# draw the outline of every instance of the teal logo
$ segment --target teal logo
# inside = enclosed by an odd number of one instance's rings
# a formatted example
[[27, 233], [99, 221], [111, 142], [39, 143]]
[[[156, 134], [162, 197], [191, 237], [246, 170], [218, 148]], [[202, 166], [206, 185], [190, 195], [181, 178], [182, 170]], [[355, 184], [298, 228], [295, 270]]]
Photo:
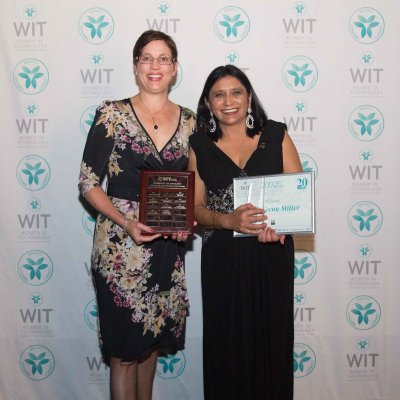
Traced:
[[79, 20], [79, 32], [83, 40], [91, 44], [97, 45], [104, 43], [110, 39], [113, 34], [114, 30], [114, 23], [113, 19], [111, 15], [108, 11], [103, 9], [99, 7], [95, 7], [85, 11], [81, 16]]
[[97, 66], [101, 65], [104, 61], [104, 57], [102, 53], [98, 52], [97, 52], [90, 54], [90, 62], [93, 66]]
[[296, 291], [294, 294], [294, 304], [298, 306], [299, 305], [303, 305], [306, 301], [306, 297], [305, 293], [300, 291]]
[[29, 58], [21, 61], [17, 64], [14, 70], [13, 76], [15, 85], [19, 91], [25, 94], [30, 95], [35, 95], [42, 92], [47, 86], [49, 79], [49, 74], [46, 65], [41, 61], [33, 58]]
[[371, 256], [372, 252], [372, 248], [370, 245], [366, 244], [363, 244], [359, 246], [358, 251], [359, 256], [363, 258], [367, 258]]
[[307, 105], [306, 101], [300, 99], [296, 101], [293, 106], [293, 111], [298, 114], [305, 114], [307, 110]]
[[372, 161], [374, 157], [373, 154], [373, 152], [369, 149], [362, 149], [359, 153], [359, 157], [360, 161], [364, 163], [368, 163]]
[[317, 178], [318, 172], [318, 168], [316, 163], [312, 157], [307, 154], [303, 153], [299, 153], [299, 155], [302, 166], [304, 172], [310, 172], [314, 171], [315, 180]]
[[381, 316], [381, 308], [378, 302], [373, 298], [369, 296], [365, 295], [361, 295], [354, 298], [348, 304], [346, 312], [347, 318], [349, 325], [358, 330], [366, 330], [370, 329], [374, 327], [379, 323]]
[[52, 276], [54, 268], [53, 263], [51, 259], [44, 251], [38, 250], [30, 250], [22, 255], [18, 263], [17, 269], [20, 277], [23, 282], [29, 285], [34, 286], [39, 286], [43, 285], [49, 281]]
[[181, 66], [178, 62], [178, 66], [176, 78], [174, 83], [172, 87], [171, 86], [171, 91], [172, 91], [178, 88], [182, 81], [183, 77], [183, 71]]
[[36, 307], [42, 305], [43, 301], [43, 296], [38, 292], [33, 292], [35, 293], [31, 293], [31, 294], [29, 297], [29, 301], [32, 306]]
[[360, 61], [362, 65], [368, 66], [372, 65], [374, 61], [374, 57], [372, 53], [368, 51], [366, 51], [362, 53], [360, 57]]
[[352, 111], [349, 117], [348, 124], [349, 130], [352, 135], [357, 139], [361, 141], [371, 141], [376, 139], [382, 134], [384, 127], [384, 119], [383, 115], [376, 107], [369, 105], [361, 105]]
[[18, 181], [22, 187], [28, 190], [33, 191], [38, 191], [44, 188], [49, 182], [51, 173], [49, 164], [45, 159], [37, 155], [28, 155], [21, 160], [18, 165], [16, 173]]
[[314, 87], [318, 79], [318, 70], [316, 64], [310, 58], [300, 55], [293, 57], [286, 61], [282, 69], [282, 77], [283, 81], [288, 88], [293, 91], [298, 92], [304, 92], [308, 91]]
[[349, 23], [349, 27], [350, 33], [353, 38], [360, 43], [364, 44], [368, 44], [373, 43], [379, 40], [382, 36], [384, 32], [385, 27], [385, 23], [383, 17], [380, 12], [372, 8], [368, 7], [364, 7], [357, 10], [351, 15]]
[[307, 5], [303, 2], [296, 2], [292, 7], [293, 12], [295, 15], [296, 16], [301, 17], [299, 16], [304, 16], [307, 12]]
[[98, 319], [98, 308], [97, 304], [96, 299], [92, 299], [86, 306], [84, 312], [84, 318], [87, 325], [90, 329], [97, 332], [99, 328]]
[[81, 132], [85, 138], [86, 138], [93, 123], [95, 117], [97, 105], [95, 105], [88, 107], [82, 114], [80, 120], [80, 124]]
[[82, 224], [85, 231], [89, 236], [93, 236], [94, 232], [95, 225], [96, 219], [87, 212], [85, 210], [82, 215]]
[[372, 202], [368, 201], [361, 201], [353, 205], [350, 210], [347, 217], [348, 225], [351, 231], [358, 236], [367, 237], [374, 235], [379, 231], [382, 225], [383, 221], [383, 215], [380, 209], [377, 205]]
[[295, 285], [302, 285], [306, 284], [311, 281], [314, 277], [317, 271], [317, 264], [315, 259], [313, 255], [305, 250], [295, 250], [294, 274], [294, 281]]
[[23, 16], [27, 19], [33, 19], [36, 17], [37, 13], [37, 8], [33, 5], [26, 5], [24, 8], [23, 12]]
[[170, 355], [163, 357], [158, 357], [157, 362], [156, 370], [156, 374], [159, 378], [164, 379], [172, 379], [176, 378], [182, 374], [185, 368], [186, 364], [186, 359], [184, 354], [181, 350], [174, 355]]
[[293, 353], [293, 372], [295, 378], [302, 378], [310, 374], [314, 370], [316, 363], [316, 357], [314, 352], [312, 348], [305, 344], [299, 343], [295, 343]]
[[39, 108], [37, 104], [33, 102], [31, 102], [26, 105], [25, 110], [26, 115], [30, 116], [34, 116], [38, 114]]
[[216, 15], [214, 19], [214, 30], [216, 34], [222, 41], [230, 43], [236, 43], [241, 41], [248, 35], [250, 28], [250, 20], [248, 16], [244, 10], [238, 7], [229, 6], [220, 10]]
[[37, 197], [32, 197], [28, 202], [28, 207], [30, 210], [31, 211], [35, 213], [36, 212], [40, 211], [42, 205], [40, 199], [36, 198]]
[[20, 368], [24, 375], [28, 378], [34, 381], [41, 381], [47, 379], [52, 373], [54, 369], [55, 365], [55, 360], [51, 350], [44, 346], [40, 345], [32, 345], [25, 349], [22, 353], [20, 359]]
[[158, 3], [156, 8], [159, 14], [159, 15], [164, 16], [168, 15], [170, 13], [171, 9], [170, 4], [166, 2], [161, 2], [159, 3]]
[[361, 351], [365, 351], [369, 350], [371, 344], [368, 338], [361, 338], [357, 340], [356, 345], [357, 349]]
[[240, 56], [238, 52], [234, 51], [230, 51], [226, 54], [225, 58], [225, 62], [228, 64], [236, 64], [239, 62], [240, 58]]

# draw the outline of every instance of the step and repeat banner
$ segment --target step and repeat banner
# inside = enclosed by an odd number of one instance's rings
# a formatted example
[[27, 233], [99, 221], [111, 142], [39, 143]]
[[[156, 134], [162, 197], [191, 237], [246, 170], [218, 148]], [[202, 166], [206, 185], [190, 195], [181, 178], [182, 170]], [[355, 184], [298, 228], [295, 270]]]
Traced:
[[[396, 0], [303, 1], [241, 0], [204, 2], [176, 0], [163, 1], [85, 0], [69, 3], [46, 0], [2, 0], [0, 17], [1, 140], [0, 166], [2, 173], [0, 263], [1, 314], [0, 335], [0, 396], [1, 400], [108, 399], [109, 369], [102, 361], [97, 338], [97, 309], [89, 265], [94, 219], [79, 199], [77, 187], [79, 167], [85, 141], [97, 107], [104, 99], [120, 99], [136, 94], [131, 55], [136, 38], [147, 28], [167, 32], [176, 40], [179, 51], [179, 75], [171, 94], [172, 100], [195, 110], [207, 74], [218, 65], [232, 63], [246, 71], [270, 118], [285, 122], [299, 152], [304, 170], [316, 172], [316, 236], [296, 236], [294, 312], [295, 338], [293, 361], [296, 400], [400, 400], [400, 325], [397, 250], [400, 246], [398, 227], [399, 180], [396, 156], [400, 146], [397, 124], [400, 50], [399, 29], [400, 3]], [[202, 336], [200, 273], [201, 238], [197, 235], [188, 243], [187, 274], [191, 306], [185, 351], [157, 360], [154, 399], [202, 399]]]

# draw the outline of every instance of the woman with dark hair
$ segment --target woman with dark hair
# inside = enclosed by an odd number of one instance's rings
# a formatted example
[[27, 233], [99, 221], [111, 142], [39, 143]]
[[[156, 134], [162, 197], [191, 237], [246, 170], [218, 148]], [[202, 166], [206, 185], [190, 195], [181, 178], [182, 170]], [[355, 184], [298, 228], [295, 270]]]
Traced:
[[[140, 177], [141, 169], [186, 171], [188, 156], [188, 140], [195, 123], [195, 113], [170, 101], [168, 95], [177, 73], [177, 48], [171, 37], [162, 32], [150, 30], [143, 33], [136, 42], [133, 52], [134, 73], [139, 90], [135, 96], [117, 101], [105, 101], [97, 109], [96, 115], [88, 136], [82, 160], [79, 182], [80, 191], [89, 203], [99, 212], [96, 223], [91, 262], [99, 313], [100, 342], [103, 354], [110, 364], [110, 387], [112, 400], [133, 399], [151, 399], [157, 356], [175, 352], [184, 346], [185, 323], [188, 306], [184, 269], [184, 241], [188, 236], [180, 233], [170, 238], [161, 237], [148, 226], [138, 222]], [[102, 190], [101, 181], [107, 175], [107, 194]]]
[[[208, 77], [199, 101], [197, 113], [196, 133], [190, 137], [189, 169], [196, 172], [195, 195], [195, 218], [205, 229], [203, 240], [201, 266], [202, 270], [204, 391], [206, 400], [219, 399], [288, 400], [293, 398], [293, 285], [294, 249], [291, 236], [278, 236], [269, 225], [263, 210], [248, 203], [233, 209], [233, 178], [238, 177], [297, 172], [303, 171], [296, 149], [287, 132], [285, 125], [268, 119], [246, 75], [235, 66], [229, 65], [215, 68]], [[233, 230], [252, 236], [233, 238]]]

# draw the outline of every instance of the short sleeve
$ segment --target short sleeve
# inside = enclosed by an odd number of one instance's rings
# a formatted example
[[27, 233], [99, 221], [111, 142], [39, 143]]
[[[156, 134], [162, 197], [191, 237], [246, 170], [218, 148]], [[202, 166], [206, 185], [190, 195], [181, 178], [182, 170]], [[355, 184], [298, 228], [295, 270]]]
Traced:
[[97, 109], [93, 123], [88, 134], [80, 169], [79, 182], [78, 186], [81, 193], [84, 197], [92, 189], [99, 186], [106, 172], [106, 169], [114, 146], [113, 133], [113, 127], [111, 122], [112, 118], [113, 108], [108, 101], [102, 103]]

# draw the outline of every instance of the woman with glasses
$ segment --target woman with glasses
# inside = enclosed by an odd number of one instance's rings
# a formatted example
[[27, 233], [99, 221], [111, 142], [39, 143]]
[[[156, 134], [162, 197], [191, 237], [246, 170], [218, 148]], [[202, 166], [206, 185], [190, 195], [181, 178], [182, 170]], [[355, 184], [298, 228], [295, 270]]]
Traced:
[[[196, 133], [190, 137], [189, 169], [196, 171], [195, 198], [195, 219], [206, 228], [203, 239], [201, 266], [202, 270], [204, 391], [206, 400], [220, 399], [289, 400], [293, 395], [293, 285], [294, 251], [292, 237], [279, 236], [270, 227], [263, 210], [247, 203], [233, 210], [233, 179], [239, 177], [298, 172], [303, 171], [296, 149], [287, 133], [285, 125], [268, 119], [246, 75], [235, 66], [229, 65], [215, 68], [208, 77], [199, 101], [197, 112]], [[233, 230], [252, 236], [244, 237], [233, 237]]]
[[[186, 234], [179, 233], [170, 238], [162, 237], [154, 232], [150, 227], [138, 222], [140, 177], [141, 169], [186, 171], [188, 156], [188, 138], [195, 124], [195, 113], [174, 103], [167, 97], [178, 73], [177, 48], [171, 37], [161, 32], [150, 30], [140, 36], [133, 49], [133, 65], [138, 91], [133, 97], [117, 101], [105, 101], [97, 109], [94, 121], [88, 135], [81, 165], [79, 184], [82, 195], [99, 213], [97, 218], [91, 260], [92, 269], [98, 304], [100, 341], [103, 354], [110, 364], [110, 387], [112, 400], [127, 399], [151, 399], [157, 356], [176, 352], [184, 346], [185, 321], [188, 308], [184, 270], [184, 258]], [[107, 191], [103, 191], [101, 184], [103, 176], [107, 176]]]

